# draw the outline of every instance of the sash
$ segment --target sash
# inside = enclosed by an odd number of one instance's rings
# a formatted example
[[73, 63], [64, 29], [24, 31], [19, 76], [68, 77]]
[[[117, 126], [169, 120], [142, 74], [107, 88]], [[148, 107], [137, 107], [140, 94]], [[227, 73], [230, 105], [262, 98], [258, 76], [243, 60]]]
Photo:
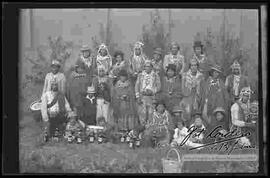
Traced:
[[65, 111], [65, 100], [64, 95], [60, 92], [58, 92], [51, 103], [47, 104], [47, 108], [51, 108], [52, 106], [56, 104], [57, 100], [58, 101], [59, 107], [59, 113], [64, 113]]

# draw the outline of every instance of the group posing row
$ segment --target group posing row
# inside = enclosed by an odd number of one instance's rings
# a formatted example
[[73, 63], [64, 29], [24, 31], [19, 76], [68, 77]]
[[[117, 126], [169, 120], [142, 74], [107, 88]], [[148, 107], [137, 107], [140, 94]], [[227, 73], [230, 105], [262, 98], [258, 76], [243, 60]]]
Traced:
[[[52, 71], [46, 75], [42, 98], [42, 105], [41, 110], [43, 121], [50, 124], [50, 134], [54, 134], [55, 128], [61, 128], [67, 120], [67, 113], [69, 113], [68, 118], [77, 118], [71, 119], [73, 124], [78, 123], [85, 129], [88, 125], [98, 125], [100, 120], [104, 120], [109, 128], [110, 132], [122, 130], [126, 130], [142, 134], [146, 144], [153, 136], [153, 131], [157, 133], [160, 142], [167, 144], [173, 141], [179, 144], [183, 139], [183, 135], [187, 135], [187, 129], [195, 125], [198, 131], [202, 129], [209, 131], [220, 125], [219, 131], [224, 134], [233, 129], [247, 130], [252, 133], [250, 138], [242, 141], [249, 140], [245, 143], [256, 142], [256, 120], [258, 113], [258, 102], [250, 102], [251, 92], [247, 78], [241, 74], [241, 66], [237, 60], [232, 65], [232, 74], [227, 77], [225, 83], [220, 79], [221, 69], [218, 65], [210, 64], [203, 52], [203, 47], [200, 41], [194, 41], [194, 54], [188, 65], [188, 70], [184, 71], [186, 65], [184, 58], [180, 53], [180, 47], [176, 42], [171, 43], [170, 53], [163, 57], [161, 48], [156, 48], [152, 59], [147, 58], [143, 51], [143, 43], [137, 42], [134, 46], [134, 53], [128, 60], [124, 60], [124, 55], [121, 51], [117, 51], [114, 56], [115, 60], [114, 64], [107, 48], [104, 44], [100, 44], [97, 57], [93, 56], [90, 47], [82, 46], [81, 53], [71, 74], [67, 79], [64, 74], [59, 72], [61, 65], [59, 61], [53, 59]], [[186, 143], [194, 146], [194, 141]], [[202, 133], [197, 140], [202, 140]]]

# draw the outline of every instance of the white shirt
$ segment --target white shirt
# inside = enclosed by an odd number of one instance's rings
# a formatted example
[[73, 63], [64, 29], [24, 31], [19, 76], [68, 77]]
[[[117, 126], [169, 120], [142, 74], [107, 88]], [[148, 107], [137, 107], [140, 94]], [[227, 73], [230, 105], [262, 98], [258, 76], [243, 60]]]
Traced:
[[181, 130], [178, 128], [175, 129], [175, 132], [173, 137], [176, 141], [177, 140], [178, 143], [181, 143], [183, 140], [188, 134], [188, 129], [185, 127], [184, 126]]

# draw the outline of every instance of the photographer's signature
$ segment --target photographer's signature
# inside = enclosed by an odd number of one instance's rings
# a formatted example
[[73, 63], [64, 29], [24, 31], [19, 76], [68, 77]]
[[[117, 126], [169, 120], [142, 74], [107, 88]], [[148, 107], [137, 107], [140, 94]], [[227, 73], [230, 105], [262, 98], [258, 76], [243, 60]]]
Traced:
[[[247, 145], [243, 143], [241, 144], [239, 143], [239, 139], [243, 137], [248, 137], [252, 134], [249, 132], [244, 133], [236, 129], [235, 129], [225, 133], [219, 132], [222, 128], [222, 126], [216, 126], [211, 132], [207, 134], [205, 138], [208, 139], [213, 139], [216, 141], [208, 143], [207, 143], [200, 146], [190, 148], [189, 150], [200, 149], [198, 148], [208, 147], [208, 145], [211, 150], [218, 151], [223, 151], [228, 152], [229, 155], [233, 150], [242, 149], [251, 149], [256, 147], [254, 146]], [[202, 134], [207, 130], [205, 128], [201, 129], [199, 129], [194, 126], [193, 126], [189, 128], [188, 133], [189, 133], [182, 141], [180, 145], [180, 146], [184, 146], [187, 141], [191, 138], [199, 137]]]

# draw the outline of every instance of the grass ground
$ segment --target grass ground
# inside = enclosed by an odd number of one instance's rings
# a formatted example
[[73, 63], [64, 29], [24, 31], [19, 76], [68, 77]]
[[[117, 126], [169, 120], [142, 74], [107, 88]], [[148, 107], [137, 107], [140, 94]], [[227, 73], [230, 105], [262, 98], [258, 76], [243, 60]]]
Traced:
[[[68, 144], [63, 142], [57, 143], [43, 143], [41, 137], [41, 128], [38, 122], [34, 120], [31, 113], [27, 109], [27, 107], [36, 96], [32, 97], [26, 97], [26, 100], [22, 100], [21, 111], [19, 137], [20, 135], [19, 148], [19, 156], [20, 172], [23, 173], [162, 173], [162, 163], [161, 159], [165, 157], [167, 152], [170, 148], [157, 149], [147, 148], [140, 148], [133, 150], [128, 148], [128, 145], [107, 143], [99, 145], [100, 144], [84, 144], [80, 145], [76, 144]], [[257, 172], [258, 162], [184, 162], [182, 172], [187, 173], [201, 173], [205, 172], [218, 173], [227, 172], [231, 173], [236, 172]], [[201, 153], [209, 153], [209, 151], [202, 150]], [[31, 91], [29, 95], [33, 96]]]

